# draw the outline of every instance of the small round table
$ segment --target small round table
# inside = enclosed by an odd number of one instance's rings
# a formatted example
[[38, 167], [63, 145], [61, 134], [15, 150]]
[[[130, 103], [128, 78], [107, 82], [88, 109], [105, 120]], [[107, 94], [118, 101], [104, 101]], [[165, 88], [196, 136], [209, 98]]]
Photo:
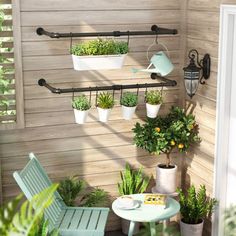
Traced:
[[[130, 210], [118, 208], [118, 200], [116, 199], [112, 204], [112, 208], [115, 214], [122, 218], [130, 221], [129, 233], [128, 236], [132, 236], [135, 224], [135, 222], [150, 222], [150, 224], [151, 236], [156, 236], [156, 231], [155, 222], [160, 221], [164, 221], [164, 222], [170, 218], [178, 213], [180, 209], [180, 206], [178, 202], [172, 198], [168, 197], [167, 200], [166, 207], [160, 207], [162, 206], [144, 204], [143, 201], [144, 203], [145, 194], [133, 194], [132, 196], [134, 200], [139, 202], [139, 207]], [[165, 224], [163, 224], [164, 226], [165, 228]]]

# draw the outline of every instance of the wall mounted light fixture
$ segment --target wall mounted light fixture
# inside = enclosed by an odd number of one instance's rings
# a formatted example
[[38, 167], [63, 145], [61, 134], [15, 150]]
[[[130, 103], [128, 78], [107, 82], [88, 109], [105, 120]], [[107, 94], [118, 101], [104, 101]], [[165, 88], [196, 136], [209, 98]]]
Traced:
[[[203, 79], [207, 80], [210, 76], [210, 67], [211, 63], [210, 56], [209, 54], [205, 54], [203, 58], [199, 62], [199, 54], [197, 50], [196, 49], [192, 49], [191, 51], [190, 49], [188, 56], [190, 60], [190, 62], [188, 66], [183, 68], [184, 72], [184, 82], [186, 91], [188, 95], [192, 98], [195, 94], [198, 88], [199, 83], [201, 84], [205, 84], [205, 80], [204, 82]], [[195, 59], [196, 57], [196, 61], [195, 63]]]

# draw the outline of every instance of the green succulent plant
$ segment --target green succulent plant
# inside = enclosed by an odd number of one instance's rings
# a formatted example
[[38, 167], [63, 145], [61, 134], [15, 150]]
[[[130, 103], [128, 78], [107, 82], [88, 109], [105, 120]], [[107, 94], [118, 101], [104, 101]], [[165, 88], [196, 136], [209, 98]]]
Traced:
[[125, 170], [122, 172], [120, 172], [121, 181], [122, 182], [118, 183], [118, 190], [120, 195], [127, 195], [141, 193], [145, 192], [148, 186], [150, 181], [150, 177], [144, 175], [142, 167], [137, 170], [135, 170], [131, 169], [131, 166], [127, 163], [126, 162]]
[[155, 105], [162, 104], [163, 102], [163, 98], [162, 94], [160, 90], [149, 90], [148, 92], [147, 90], [145, 97], [146, 103], [153, 105]]
[[78, 110], [84, 111], [89, 110], [91, 106], [89, 101], [85, 95], [84, 94], [76, 97], [75, 97], [73, 101], [72, 102], [72, 107]]
[[99, 39], [88, 41], [78, 44], [74, 45], [71, 49], [71, 53], [74, 55], [78, 56], [91, 55], [107, 55], [122, 54], [126, 54], [128, 51], [128, 42], [116, 41], [112, 39], [100, 39], [99, 37]]
[[97, 102], [97, 106], [103, 109], [109, 109], [113, 108], [114, 104], [115, 104], [114, 99], [111, 93], [107, 92], [103, 92], [99, 94], [98, 93]]
[[135, 107], [138, 103], [138, 98], [137, 94], [136, 94], [129, 92], [125, 92], [122, 97], [120, 103], [121, 105], [129, 107]]
[[183, 190], [179, 188], [178, 187], [177, 191], [179, 194], [180, 211], [183, 218], [182, 220], [184, 223], [191, 224], [196, 224], [200, 223], [202, 219], [208, 218], [210, 217], [218, 201], [214, 198], [207, 197], [205, 185], [201, 185], [198, 191], [197, 192], [194, 185], [192, 185], [187, 191], [186, 195]]

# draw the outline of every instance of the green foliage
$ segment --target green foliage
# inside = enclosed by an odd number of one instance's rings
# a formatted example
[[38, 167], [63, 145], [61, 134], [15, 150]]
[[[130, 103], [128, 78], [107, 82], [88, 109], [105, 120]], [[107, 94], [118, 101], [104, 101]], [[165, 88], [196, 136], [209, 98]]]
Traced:
[[36, 236], [59, 236], [59, 233], [57, 229], [53, 229], [51, 232], [49, 229], [49, 221], [47, 220], [41, 221], [41, 224], [39, 226], [39, 230], [37, 234], [34, 236], [38, 235]]
[[[54, 193], [59, 185], [55, 184], [50, 187], [44, 190], [40, 193], [32, 198], [30, 202], [26, 200], [23, 204], [19, 204], [22, 198], [22, 194], [3, 206], [0, 210], [0, 236], [40, 236], [51, 235], [43, 233], [39, 234], [40, 230], [40, 225], [43, 219], [43, 214], [45, 209], [50, 206], [53, 201], [54, 197]], [[56, 230], [53, 236], [56, 236]]]
[[195, 224], [200, 223], [202, 219], [210, 217], [217, 203], [217, 200], [213, 198], [208, 197], [207, 198], [205, 185], [201, 185], [198, 191], [196, 192], [195, 186], [192, 185], [188, 190], [186, 194], [184, 193], [182, 189], [178, 188], [177, 191], [179, 194], [180, 211], [183, 218], [183, 222], [189, 224]]
[[82, 191], [84, 190], [85, 186], [85, 182], [82, 180], [78, 180], [78, 177], [74, 176], [72, 177], [68, 177], [61, 181], [60, 180], [58, 191], [64, 201], [67, 206], [75, 206], [75, 200]]
[[72, 107], [78, 110], [84, 111], [89, 110], [91, 106], [89, 101], [85, 95], [83, 93], [83, 95], [75, 97], [73, 101], [72, 102]]
[[124, 93], [121, 99], [120, 104], [124, 106], [130, 107], [134, 107], [136, 106], [138, 102], [138, 98], [137, 94], [131, 93], [132, 92], [127, 92], [125, 93]]
[[111, 39], [99, 39], [101, 38], [94, 40], [81, 43], [81, 44], [74, 45], [71, 50], [71, 52], [72, 54], [77, 56], [92, 55], [107, 55], [122, 54], [126, 54], [128, 51], [128, 46], [127, 42], [121, 42], [115, 41]]
[[97, 106], [104, 109], [109, 109], [113, 108], [115, 102], [114, 101], [112, 94], [108, 92], [103, 92], [99, 94], [97, 98]]
[[225, 228], [224, 235], [229, 236], [235, 236], [236, 234], [236, 206], [231, 206], [225, 210], [224, 219], [224, 224]]
[[147, 91], [145, 98], [146, 99], [146, 103], [153, 105], [163, 104], [161, 103], [163, 103], [163, 99], [162, 94], [160, 90], [149, 90], [151, 91]]
[[148, 186], [150, 181], [150, 177], [144, 176], [142, 167], [137, 170], [132, 170], [130, 165], [127, 162], [125, 168], [124, 172], [120, 172], [121, 179], [121, 183], [118, 183], [118, 188], [120, 196], [121, 195], [126, 195], [133, 194], [142, 193], [146, 190]]
[[147, 118], [146, 122], [144, 124], [136, 123], [135, 127], [132, 129], [134, 133], [134, 142], [136, 146], [146, 150], [150, 153], [154, 153], [159, 155], [161, 153], [165, 153], [167, 156], [166, 166], [170, 165], [170, 154], [173, 150], [175, 148], [181, 152], [185, 152], [189, 149], [191, 144], [200, 142], [198, 126], [195, 120], [195, 117], [191, 114], [186, 114], [181, 108], [177, 107], [172, 107], [169, 114], [163, 117], [159, 116], [154, 119]]

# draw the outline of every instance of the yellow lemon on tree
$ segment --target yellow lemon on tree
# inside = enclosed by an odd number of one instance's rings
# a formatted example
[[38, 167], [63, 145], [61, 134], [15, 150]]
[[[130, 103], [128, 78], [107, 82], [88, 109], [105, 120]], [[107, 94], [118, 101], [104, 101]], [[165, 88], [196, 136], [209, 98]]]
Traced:
[[171, 140], [170, 144], [172, 145], [170, 146], [174, 146], [176, 144], [174, 140]]
[[160, 128], [158, 126], [157, 128], [156, 126], [155, 131], [159, 133], [160, 132]]
[[183, 149], [184, 148], [184, 144], [180, 143], [178, 146], [179, 149]]

